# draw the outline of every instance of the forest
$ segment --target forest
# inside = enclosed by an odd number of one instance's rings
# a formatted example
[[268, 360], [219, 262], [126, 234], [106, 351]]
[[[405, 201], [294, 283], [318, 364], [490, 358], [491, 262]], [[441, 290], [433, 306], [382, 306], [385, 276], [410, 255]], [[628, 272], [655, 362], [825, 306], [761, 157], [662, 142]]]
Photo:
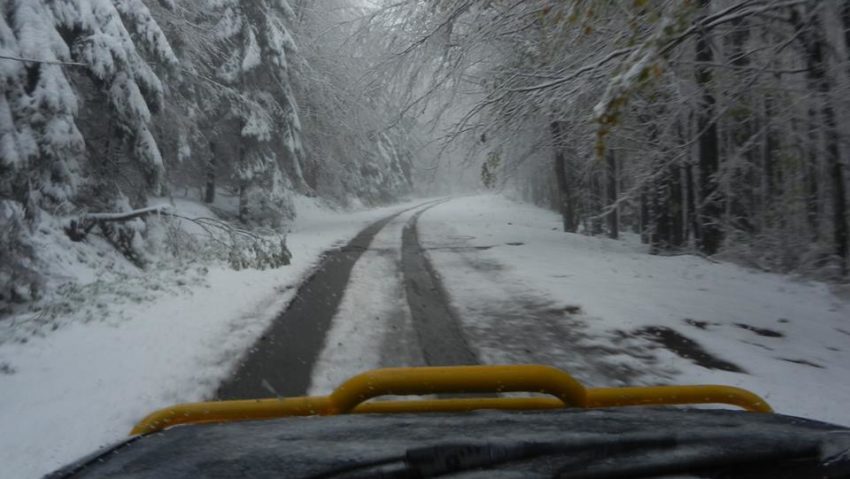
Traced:
[[654, 255], [700, 253], [770, 271], [798, 273], [838, 281], [848, 275], [847, 129], [850, 94], [850, 1], [786, 0], [632, 0], [456, 0], [373, 2], [334, 0], [11, 0], [4, 2], [0, 36], [0, 277], [3, 300], [26, 301], [39, 294], [39, 256], [32, 237], [41, 229], [64, 229], [73, 240], [97, 231], [142, 267], [146, 220], [155, 199], [179, 196], [233, 205], [231, 223], [214, 227], [242, 231], [272, 266], [287, 263], [286, 245], [269, 235], [285, 233], [296, 214], [292, 195], [323, 198], [337, 205], [387, 203], [409, 193], [433, 194], [447, 191], [460, 169], [474, 172], [464, 188], [505, 190], [561, 213], [564, 231], [617, 238], [625, 232], [638, 233]]
[[406, 69], [421, 75], [421, 64], [431, 61], [421, 100], [438, 89], [466, 104], [466, 110], [453, 116], [445, 138], [464, 143], [469, 158], [480, 163], [483, 183], [492, 183], [494, 166], [501, 170], [501, 181], [519, 190], [525, 199], [561, 212], [564, 231], [618, 237], [623, 230], [639, 233], [655, 254], [696, 253], [727, 258], [769, 271], [802, 272], [824, 278], [846, 278], [848, 266], [847, 166], [850, 53], [850, 1], [770, 1], [701, 0], [697, 1], [482, 1], [447, 0], [435, 2], [398, 2], [385, 10], [389, 18], [404, 18], [398, 28], [408, 34], [395, 47], [407, 57]]
[[[77, 218], [69, 235], [81, 238], [99, 224], [103, 235], [138, 264], [146, 237], [144, 221], [104, 222], [104, 214], [135, 212], [158, 198], [180, 195], [200, 199], [211, 205], [228, 198], [234, 205], [234, 226], [283, 233], [296, 215], [291, 195], [318, 196], [343, 205], [353, 200], [367, 204], [386, 203], [411, 190], [412, 124], [386, 121], [399, 102], [369, 73], [382, 52], [372, 41], [381, 31], [366, 31], [350, 20], [362, 15], [362, 8], [344, 1], [230, 0], [91, 0], [15, 0], [3, 2], [0, 29], [0, 267], [1, 299], [26, 301], [38, 295], [40, 264], [33, 237], [42, 228], [67, 227], [68, 218]], [[135, 213], [121, 220], [145, 218]]]

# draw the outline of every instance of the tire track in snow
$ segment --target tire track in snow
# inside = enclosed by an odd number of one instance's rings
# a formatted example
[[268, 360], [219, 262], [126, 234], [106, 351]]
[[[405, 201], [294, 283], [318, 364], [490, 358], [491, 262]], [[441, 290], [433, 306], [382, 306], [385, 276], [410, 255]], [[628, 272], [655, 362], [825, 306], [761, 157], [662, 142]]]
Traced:
[[407, 209], [378, 221], [363, 230], [343, 248], [327, 253], [314, 273], [301, 284], [294, 299], [248, 351], [231, 376], [221, 384], [216, 394], [216, 399], [246, 399], [282, 396], [300, 396], [306, 393], [310, 385], [314, 367], [321, 351], [333, 318], [340, 305], [354, 265], [367, 250], [374, 237], [391, 221], [406, 212], [432, 204], [433, 200]]
[[432, 223], [421, 240], [434, 268], [442, 273], [441, 280], [448, 292], [446, 298], [451, 309], [457, 311], [458, 327], [464, 331], [470, 347], [484, 364], [520, 364], [531, 363], [548, 364], [564, 369], [586, 384], [592, 386], [630, 385], [644, 382], [643, 374], [649, 367], [658, 377], [672, 373], [659, 364], [647, 346], [647, 342], [626, 337], [600, 338], [588, 332], [588, 321], [594, 321], [575, 306], [559, 301], [529, 287], [511, 275], [510, 270], [487, 252], [493, 248], [526, 247], [521, 244], [480, 245], [475, 237], [463, 235], [463, 228], [444, 223]]
[[432, 267], [419, 241], [417, 223], [420, 216], [428, 210], [445, 202], [441, 202], [421, 209], [410, 218], [402, 232], [402, 264], [404, 275], [404, 281], [408, 304], [413, 318], [413, 324], [423, 351], [425, 361], [429, 366], [472, 365], [479, 363], [478, 359], [469, 346], [458, 318], [449, 307], [448, 295], [445, 291], [438, 275]]
[[348, 378], [363, 371], [384, 367], [420, 366], [425, 364], [413, 328], [411, 315], [406, 302], [401, 265], [401, 246], [402, 229], [410, 214], [406, 213], [395, 218], [376, 235], [368, 249], [355, 265], [338, 310], [334, 317], [313, 372], [308, 395], [326, 395]]

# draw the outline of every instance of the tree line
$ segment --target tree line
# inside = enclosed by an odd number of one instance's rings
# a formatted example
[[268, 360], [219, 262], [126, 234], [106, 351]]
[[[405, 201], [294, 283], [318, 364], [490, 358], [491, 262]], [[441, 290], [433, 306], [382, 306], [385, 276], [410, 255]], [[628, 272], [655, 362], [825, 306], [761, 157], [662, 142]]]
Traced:
[[[238, 196], [240, 219], [277, 226], [293, 216], [290, 193], [379, 201], [409, 190], [411, 153], [405, 143], [405, 125], [387, 127], [386, 114], [394, 101], [378, 89], [355, 96], [356, 80], [375, 60], [376, 48], [364, 49], [370, 38], [354, 22], [363, 13], [346, 1], [314, 2], [275, 0], [134, 0], [50, 1], [14, 0], [4, 3], [0, 28], [0, 85], [0, 143], [2, 147], [0, 198], [18, 203], [32, 215], [38, 210], [57, 215], [80, 209], [114, 209], [118, 198], [140, 208], [148, 198], [190, 188], [202, 190], [200, 197], [211, 203], [223, 189]], [[330, 151], [329, 145], [338, 146], [337, 135], [349, 139], [349, 149]]]
[[454, 124], [446, 140], [462, 143], [479, 164], [495, 153], [503, 157], [501, 179], [537, 203], [553, 207], [561, 213], [564, 231], [615, 236], [634, 230], [658, 255], [686, 251], [734, 258], [768, 270], [804, 271], [830, 278], [846, 277], [848, 268], [847, 121], [850, 64], [850, 1], [673, 0], [614, 2], [587, 0], [493, 0], [489, 1], [443, 0], [427, 3], [403, 1], [384, 6], [385, 16], [405, 19], [395, 38], [407, 62], [418, 63], [422, 56], [431, 55], [433, 74], [418, 100], [439, 102], [459, 91], [478, 98]]
[[[296, 214], [292, 195], [318, 196], [340, 204], [387, 202], [411, 190], [415, 124], [393, 120], [399, 100], [368, 72], [382, 59], [385, 33], [376, 25], [363, 26], [364, 6], [344, 0], [8, 0], [0, 8], [0, 252], [0, 300], [7, 298], [8, 285], [29, 284], [40, 268], [33, 236], [41, 227], [57, 229], [54, 223], [91, 214], [127, 212], [146, 208], [152, 199], [179, 195], [212, 204], [243, 225], [285, 232]], [[132, 239], [143, 229], [134, 229], [123, 235]]]

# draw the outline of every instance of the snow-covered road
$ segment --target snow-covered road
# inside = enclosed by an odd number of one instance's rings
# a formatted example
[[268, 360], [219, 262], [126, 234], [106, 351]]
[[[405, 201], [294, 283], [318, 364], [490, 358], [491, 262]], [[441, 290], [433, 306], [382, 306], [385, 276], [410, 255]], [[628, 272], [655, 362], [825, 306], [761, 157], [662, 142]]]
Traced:
[[[419, 240], [448, 297], [451, 315], [460, 325], [464, 339], [478, 363], [543, 363], [561, 367], [591, 386], [666, 384], [726, 384], [747, 388], [765, 397], [779, 412], [843, 424], [850, 424], [844, 401], [850, 394], [850, 303], [832, 293], [829, 285], [750, 270], [730, 264], [712, 262], [695, 256], [662, 257], [649, 255], [634, 235], [618, 241], [562, 233], [558, 214], [493, 195], [457, 198], [422, 212], [418, 224]], [[357, 265], [346, 293], [345, 306], [337, 313], [318, 368], [314, 372], [312, 393], [325, 393], [344, 378], [373, 367], [428, 363], [419, 354], [429, 346], [404, 305], [411, 302], [398, 282], [403, 279], [398, 266], [401, 225], [410, 212], [386, 227]], [[389, 329], [408, 331], [404, 341], [387, 341]], [[409, 357], [381, 353], [389, 348], [408, 351]]]
[[352, 271], [349, 282], [313, 371], [309, 395], [325, 395], [350, 376], [360, 372], [381, 367], [419, 366], [425, 364], [413, 327], [411, 314], [406, 301], [401, 263], [402, 257], [402, 233], [405, 225], [416, 212], [411, 210], [396, 217], [377, 234]]
[[558, 214], [496, 196], [478, 196], [455, 200], [432, 209], [422, 216], [419, 226], [430, 259], [441, 277], [473, 349], [484, 362], [543, 362], [565, 368], [590, 385], [697, 383], [724, 384], [745, 387], [765, 397], [778, 412], [850, 425], [846, 402], [850, 394], [850, 302], [835, 295], [827, 284], [755, 271], [731, 264], [711, 262], [696, 256], [653, 257], [634, 235], [619, 241], [562, 233]]

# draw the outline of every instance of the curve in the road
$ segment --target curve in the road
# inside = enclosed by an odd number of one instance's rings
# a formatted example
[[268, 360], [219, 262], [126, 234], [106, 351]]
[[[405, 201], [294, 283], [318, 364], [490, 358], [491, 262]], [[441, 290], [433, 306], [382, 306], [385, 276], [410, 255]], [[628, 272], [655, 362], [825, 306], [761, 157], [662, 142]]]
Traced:
[[429, 366], [472, 365], [480, 362], [469, 346], [461, 327], [460, 322], [449, 306], [448, 297], [437, 274], [429, 262], [419, 241], [417, 224], [420, 216], [429, 209], [443, 202], [424, 208], [411, 217], [403, 230], [402, 241], [402, 268], [404, 276], [406, 294], [414, 325], [425, 360]]
[[326, 254], [317, 270], [301, 286], [288, 308], [275, 319], [270, 327], [253, 346], [232, 375], [221, 384], [216, 394], [217, 399], [223, 400], [305, 395], [310, 385], [312, 372], [319, 353], [322, 349], [326, 334], [344, 293], [354, 264], [368, 247], [374, 237], [386, 224], [406, 212], [432, 203], [425, 203], [404, 210], [375, 222], [363, 230], [343, 248]]

